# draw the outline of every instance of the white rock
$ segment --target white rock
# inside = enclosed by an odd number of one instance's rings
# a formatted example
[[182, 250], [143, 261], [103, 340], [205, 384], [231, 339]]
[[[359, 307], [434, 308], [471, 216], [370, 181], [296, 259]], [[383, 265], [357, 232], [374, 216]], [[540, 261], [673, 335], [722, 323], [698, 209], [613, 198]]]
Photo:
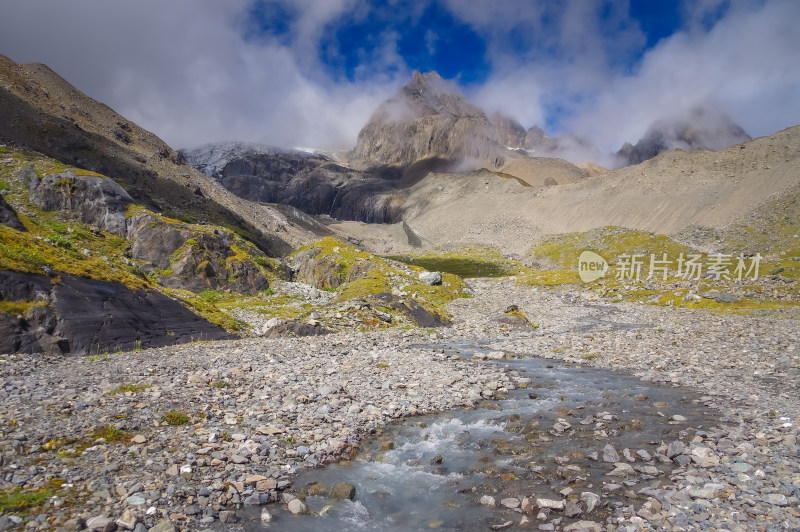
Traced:
[[541, 498], [535, 498], [536, 505], [542, 508], [547, 508], [558, 511], [563, 511], [565, 507], [565, 500], [556, 500]]
[[507, 508], [511, 509], [518, 508], [520, 505], [520, 500], [516, 498], [505, 498], [500, 501], [501, 505]]
[[306, 512], [307, 508], [303, 502], [298, 499], [294, 499], [288, 503], [288, 510], [293, 514], [301, 514]]

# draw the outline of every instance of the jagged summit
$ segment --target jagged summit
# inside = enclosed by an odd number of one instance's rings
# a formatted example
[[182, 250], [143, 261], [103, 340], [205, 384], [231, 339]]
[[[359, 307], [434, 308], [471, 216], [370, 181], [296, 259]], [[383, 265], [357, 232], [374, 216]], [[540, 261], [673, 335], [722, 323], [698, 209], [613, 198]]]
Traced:
[[500, 140], [495, 126], [485, 113], [434, 72], [425, 73], [415, 72], [410, 83], [399, 90], [397, 95], [380, 105], [359, 134], [357, 146], [352, 153], [355, 157], [381, 164], [408, 166], [424, 159], [436, 158], [454, 162], [473, 159], [491, 167], [501, 167], [507, 159], [516, 157]]
[[751, 140], [751, 136], [747, 133], [727, 115], [712, 106], [695, 106], [678, 115], [658, 120], [651, 124], [642, 138], [634, 145], [627, 143], [617, 153], [622, 159], [624, 165], [638, 164], [654, 157], [663, 152], [675, 149], [680, 149], [688, 151], [701, 150], [718, 151], [732, 145]]
[[418, 115], [437, 114], [448, 114], [459, 116], [484, 115], [483, 111], [468, 100], [455, 88], [451, 86], [435, 72], [422, 73], [415, 71], [410, 83], [403, 88], [402, 92]]

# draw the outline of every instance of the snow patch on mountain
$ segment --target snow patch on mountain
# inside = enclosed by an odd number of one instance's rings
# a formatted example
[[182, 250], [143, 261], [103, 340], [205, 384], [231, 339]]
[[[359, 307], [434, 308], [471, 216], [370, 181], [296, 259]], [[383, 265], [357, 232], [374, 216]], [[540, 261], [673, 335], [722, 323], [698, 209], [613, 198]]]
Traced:
[[234, 159], [255, 155], [266, 155], [289, 154], [305, 157], [320, 156], [320, 154], [308, 149], [300, 149], [288, 150], [257, 143], [229, 141], [206, 144], [192, 149], [186, 149], [180, 151], [186, 159], [188, 163], [207, 175], [216, 179], [221, 178], [222, 172], [227, 164]]

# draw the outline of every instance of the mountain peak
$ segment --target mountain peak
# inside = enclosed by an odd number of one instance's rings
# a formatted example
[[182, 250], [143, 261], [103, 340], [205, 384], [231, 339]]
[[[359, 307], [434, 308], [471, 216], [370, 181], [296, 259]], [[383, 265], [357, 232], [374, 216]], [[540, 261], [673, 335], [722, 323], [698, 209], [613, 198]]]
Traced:
[[682, 149], [688, 151], [701, 150], [718, 151], [728, 146], [751, 140], [750, 136], [728, 116], [713, 106], [694, 106], [674, 116], [654, 121], [648, 128], [643, 137], [633, 146], [627, 143], [619, 150], [618, 155], [628, 164], [638, 164], [663, 152], [675, 149]]
[[410, 88], [421, 87], [419, 88], [428, 87], [434, 87], [445, 83], [443, 79], [436, 71], [432, 71], [423, 73], [419, 71], [414, 71], [411, 82], [406, 86]]
[[423, 159], [435, 157], [453, 161], [468, 159], [483, 161], [492, 166], [502, 165], [505, 158], [510, 154], [499, 141], [492, 124], [484, 111], [472, 103], [454, 86], [450, 84], [435, 72], [422, 73], [415, 71], [410, 82], [393, 97], [380, 105], [360, 133], [354, 155], [359, 158], [385, 164], [411, 165]]

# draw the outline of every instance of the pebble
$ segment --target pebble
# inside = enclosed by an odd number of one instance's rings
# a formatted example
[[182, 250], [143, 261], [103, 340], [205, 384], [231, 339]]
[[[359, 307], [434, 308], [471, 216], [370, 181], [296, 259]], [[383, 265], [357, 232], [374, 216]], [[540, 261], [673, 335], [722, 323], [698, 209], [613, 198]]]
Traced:
[[492, 507], [496, 506], [496, 502], [494, 497], [487, 495], [483, 495], [480, 500], [480, 504], [483, 505], [488, 506], [492, 506]]
[[535, 501], [536, 505], [540, 508], [547, 508], [552, 510], [561, 511], [565, 509], [565, 500], [557, 500], [541, 498], [536, 498]]
[[520, 500], [516, 498], [505, 498], [500, 501], [501, 506], [506, 507], [504, 508], [514, 509], [520, 507]]

